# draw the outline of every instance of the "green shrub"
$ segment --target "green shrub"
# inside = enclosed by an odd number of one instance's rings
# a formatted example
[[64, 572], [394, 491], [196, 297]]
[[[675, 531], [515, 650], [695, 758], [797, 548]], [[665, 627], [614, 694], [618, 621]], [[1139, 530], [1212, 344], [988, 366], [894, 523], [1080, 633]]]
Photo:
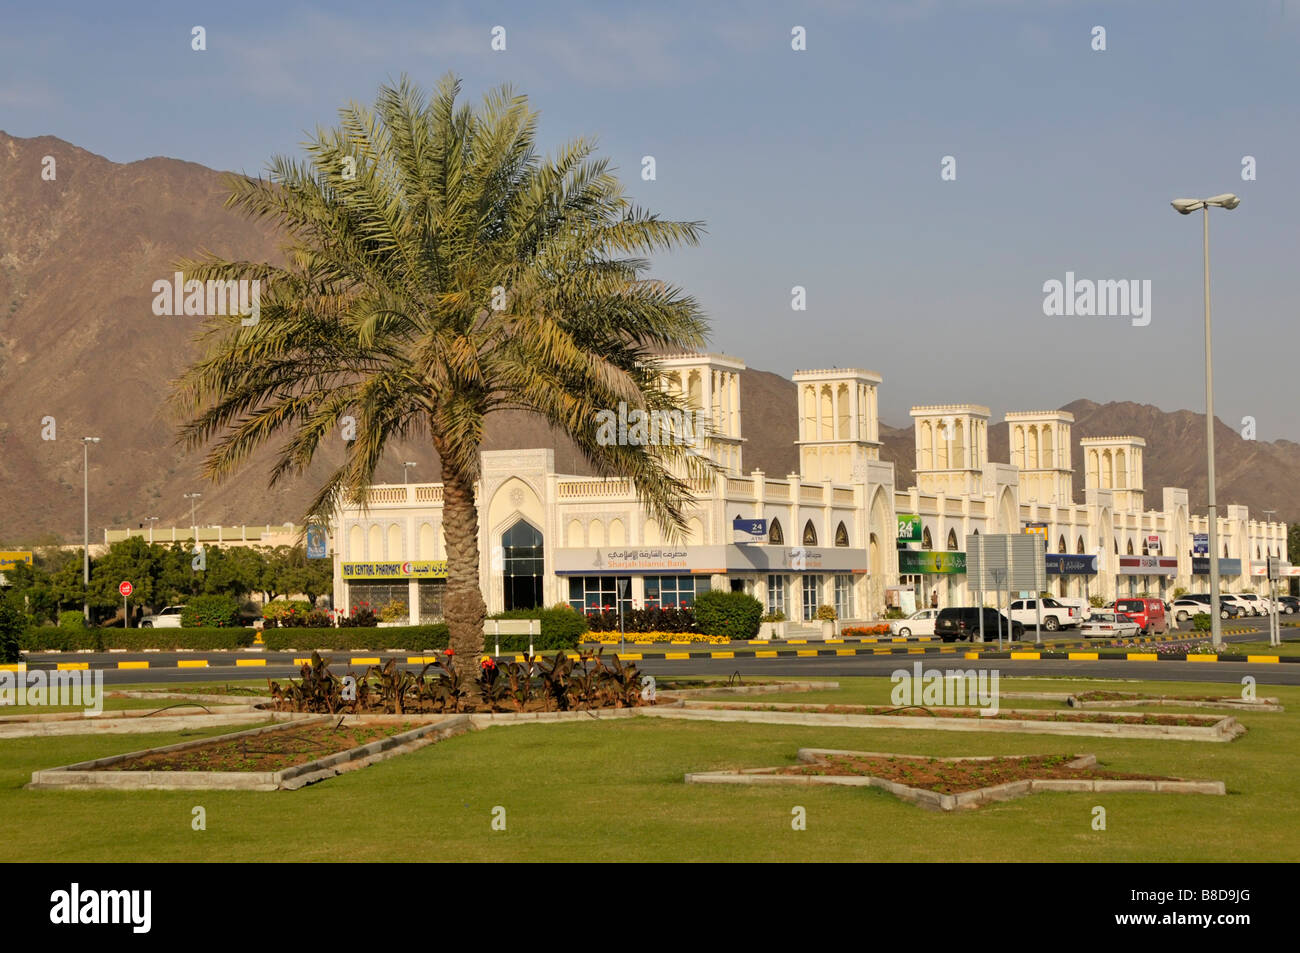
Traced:
[[1192, 616], [1192, 628], [1196, 631], [1208, 631], [1212, 629], [1212, 623], [1211, 616], [1207, 613], [1201, 613], [1199, 612]]
[[80, 610], [67, 610], [59, 612], [58, 623], [59, 628], [72, 629], [83, 629], [86, 627], [83, 612]]
[[228, 595], [214, 594], [196, 596], [190, 599], [181, 613], [181, 626], [187, 628], [217, 628], [234, 627], [238, 625], [239, 605], [238, 600]]
[[836, 621], [837, 617], [835, 610], [833, 606], [823, 604], [817, 607], [815, 618], [819, 621]]
[[264, 604], [262, 611], [263, 618], [269, 622], [279, 622], [287, 616], [294, 614], [300, 614], [304, 615], [313, 608], [310, 602], [303, 600], [276, 600]]
[[204, 628], [200, 627], [179, 628], [87, 629], [79, 631], [47, 626], [29, 629], [23, 637], [23, 647], [30, 651], [61, 651], [123, 649], [130, 651], [149, 649], [171, 650], [184, 649], [203, 651], [226, 649], [232, 650], [252, 645], [256, 633], [252, 628], [229, 627]]
[[720, 590], [711, 590], [697, 596], [693, 609], [698, 631], [706, 635], [725, 636], [735, 640], [751, 640], [757, 635], [764, 608], [759, 600], [745, 593]]
[[[582, 636], [590, 629], [587, 617], [565, 604], [563, 608], [510, 610], [492, 615], [490, 619], [508, 620], [535, 619], [540, 620], [540, 637], [534, 636], [535, 648], [572, 648], [578, 646]], [[524, 639], [523, 649], [527, 648], [527, 635]], [[484, 641], [495, 637], [487, 634]]]
[[884, 617], [886, 620], [905, 619], [905, 614], [901, 608], [891, 607], [886, 610]]
[[1106, 601], [1103, 597], [1094, 595], [1089, 597], [1089, 603], [1092, 608], [1101, 608], [1106, 605]]
[[301, 627], [265, 630], [262, 635], [268, 651], [323, 649], [337, 651], [380, 651], [391, 648], [417, 652], [446, 649], [449, 644], [449, 630], [445, 622], [428, 625], [392, 627], [351, 627], [318, 629]]
[[776, 612], [765, 614], [760, 621], [764, 622], [771, 623], [783, 622], [787, 621], [787, 617], [783, 611], [776, 611]]
[[0, 600], [0, 663], [15, 663], [21, 660], [20, 651], [22, 645], [22, 637], [28, 629], [28, 619], [18, 609]]
[[339, 617], [339, 627], [344, 628], [356, 627], [361, 628], [372, 628], [378, 625], [379, 619], [370, 607], [363, 604], [350, 615], [343, 615]]
[[409, 612], [407, 604], [401, 601], [393, 601], [382, 607], [379, 613], [379, 620], [385, 622], [396, 622], [408, 618]]

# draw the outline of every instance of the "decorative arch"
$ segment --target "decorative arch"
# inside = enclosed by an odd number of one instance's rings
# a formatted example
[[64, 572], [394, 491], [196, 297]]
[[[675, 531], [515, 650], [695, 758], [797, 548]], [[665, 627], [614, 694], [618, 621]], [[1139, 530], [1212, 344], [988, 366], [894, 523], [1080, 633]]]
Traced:
[[769, 530], [769, 534], [768, 543], [774, 545], [784, 545], [784, 537], [783, 530], [780, 523], [779, 518], [773, 518]]
[[924, 550], [932, 550], [933, 546], [931, 533], [929, 527], [923, 527], [922, 548]]
[[1058, 540], [1058, 547], [1057, 552], [1062, 553], [1068, 552], [1066, 539], [1062, 533]]
[[1085, 550], [1085, 544], [1084, 539], [1082, 535], [1080, 535], [1077, 540], [1076, 551], [1077, 554], [1084, 554]]
[[1127, 552], [1126, 554], [1131, 556], [1135, 554], [1133, 543], [1131, 537], [1127, 542]]
[[837, 547], [847, 547], [850, 545], [848, 533], [845, 525], [842, 520], [837, 526], [834, 538], [834, 545]]
[[956, 551], [958, 548], [958, 542], [954, 529], [950, 529], [948, 534], [947, 543], [947, 549], [950, 551]]
[[816, 530], [811, 519], [805, 522], [802, 535], [802, 546], [816, 546], [818, 537]]

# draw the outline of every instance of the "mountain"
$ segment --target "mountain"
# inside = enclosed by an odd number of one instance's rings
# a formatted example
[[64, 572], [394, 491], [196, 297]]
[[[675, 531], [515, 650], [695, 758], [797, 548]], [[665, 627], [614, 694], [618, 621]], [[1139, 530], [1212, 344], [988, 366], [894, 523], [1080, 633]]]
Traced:
[[[199, 352], [194, 337], [200, 318], [154, 316], [152, 283], [172, 276], [176, 260], [209, 250], [230, 257], [277, 260], [279, 241], [271, 228], [224, 209], [223, 173], [166, 157], [119, 164], [52, 137], [17, 139], [0, 131], [0, 549], [54, 535], [75, 541], [81, 533], [83, 434], [103, 438], [90, 449], [92, 536], [102, 536], [102, 526], [130, 527], [156, 515], [161, 526], [189, 523], [188, 491], [202, 493], [195, 513], [199, 524], [279, 523], [300, 518], [316, 484], [342, 457], [342, 440], [301, 477], [268, 492], [266, 478], [273, 451], [264, 449], [235, 477], [216, 487], [201, 478], [201, 455], [186, 454], [175, 440], [179, 418], [168, 402], [170, 383]], [[1186, 411], [1166, 413], [1153, 406], [1080, 400], [1065, 406], [1076, 415], [1073, 437], [1132, 433], [1147, 438], [1147, 501], [1157, 506], [1162, 485], [1186, 486], [1195, 501], [1204, 498], [1203, 417]], [[1287, 521], [1300, 520], [1300, 501], [1288, 490], [1300, 464], [1300, 444], [1246, 441], [1222, 423], [1217, 433], [1220, 501], [1246, 503], [1255, 514], [1271, 506]], [[780, 479], [797, 466], [795, 385], [778, 374], [748, 368], [741, 376], [745, 466]], [[533, 416], [510, 412], [491, 419], [485, 438], [486, 450], [555, 446], [557, 465], [563, 472], [590, 473], [571, 443]], [[412, 480], [438, 479], [437, 459], [426, 442], [415, 440], [393, 446], [378, 474], [379, 481], [400, 482], [403, 460], [418, 461]], [[912, 430], [881, 425], [882, 458], [896, 462], [898, 486], [910, 486], [913, 466]], [[990, 425], [990, 459], [1008, 460], [1006, 424]], [[41, 176], [53, 156], [53, 180]], [[1083, 473], [1074, 482], [1081, 500]]]

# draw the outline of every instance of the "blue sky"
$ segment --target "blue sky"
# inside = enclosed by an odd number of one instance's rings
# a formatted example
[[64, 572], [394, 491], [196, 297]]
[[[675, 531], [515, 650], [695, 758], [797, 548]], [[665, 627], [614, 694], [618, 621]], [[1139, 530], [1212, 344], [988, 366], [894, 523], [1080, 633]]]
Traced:
[[[1300, 439], [1292, 369], [1297, 357], [1295, 276], [1300, 224], [1300, 0], [1089, 3], [999, 0], [706, 4], [692, 3], [177, 3], [21, 5], [3, 0], [0, 36], [0, 128], [16, 136], [53, 135], [122, 163], [160, 154], [221, 168], [259, 173], [273, 154], [298, 154], [306, 130], [334, 123], [337, 107], [350, 100], [370, 103], [379, 84], [405, 72], [427, 87], [449, 70], [461, 76], [471, 97], [507, 81], [531, 96], [547, 149], [580, 134], [595, 135], [635, 199], [665, 215], [707, 222], [704, 245], [659, 259], [655, 272], [696, 293], [713, 321], [713, 348], [786, 376], [798, 368], [861, 366], [883, 373], [882, 419], [900, 426], [912, 404], [972, 401], [1001, 411], [1055, 407], [1079, 397], [1152, 403], [1166, 409], [1204, 410], [1200, 220], [1175, 214], [1169, 199], [1236, 191], [1243, 205], [1211, 216], [1217, 416], [1235, 428], [1252, 415], [1261, 439]], [[1139, 328], [1123, 317], [1046, 317], [1042, 284], [1069, 271], [1081, 278], [1151, 280], [1151, 324]], [[794, 285], [807, 288], [807, 312], [791, 311]], [[192, 26], [206, 28], [207, 50], [190, 50]], [[656, 157], [657, 180], [639, 177], [644, 154]], [[806, 28], [807, 50], [791, 50], [791, 28]], [[489, 48], [496, 24], [506, 27], [506, 51]], [[939, 178], [944, 155], [956, 158], [956, 180]], [[1242, 181], [1242, 158], [1256, 159], [1257, 180]], [[1091, 49], [1097, 25], [1106, 28], [1106, 51]]]

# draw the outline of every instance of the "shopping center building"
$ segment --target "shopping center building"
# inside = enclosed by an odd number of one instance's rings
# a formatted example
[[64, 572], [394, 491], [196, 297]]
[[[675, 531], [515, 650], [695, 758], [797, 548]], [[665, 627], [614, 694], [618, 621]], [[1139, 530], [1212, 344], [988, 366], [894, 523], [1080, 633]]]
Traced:
[[[1158, 501], [1145, 499], [1142, 436], [1124, 435], [1080, 439], [1085, 486], [1075, 498], [1071, 414], [1057, 410], [1007, 413], [1011, 460], [991, 463], [986, 446], [990, 409], [976, 404], [914, 406], [916, 486], [898, 488], [893, 464], [880, 459], [877, 373], [855, 369], [808, 370], [795, 373], [798, 472], [782, 475], [744, 470], [739, 359], [713, 354], [688, 354], [662, 358], [662, 385], [709, 415], [714, 432], [700, 449], [721, 469], [716, 479], [691, 481], [685, 538], [671, 539], [638, 503], [629, 480], [558, 473], [553, 449], [484, 451], [478, 492], [482, 588], [490, 612], [568, 602], [576, 607], [690, 604], [698, 593], [713, 588], [746, 591], [792, 620], [810, 619], [820, 605], [833, 605], [840, 620], [881, 618], [888, 606], [996, 604], [996, 594], [971, 592], [965, 573], [967, 539], [977, 534], [1040, 533], [1047, 539], [1048, 589], [1061, 596], [1171, 595], [1176, 587], [1208, 592], [1207, 517], [1192, 514], [1186, 489], [1165, 487]], [[330, 528], [337, 606], [407, 604], [412, 622], [440, 618], [446, 571], [440, 484], [372, 485], [365, 506], [348, 506], [335, 515]], [[1226, 592], [1263, 587], [1268, 556], [1285, 556], [1286, 524], [1253, 520], [1244, 506], [1226, 505], [1218, 522], [1221, 582]]]

